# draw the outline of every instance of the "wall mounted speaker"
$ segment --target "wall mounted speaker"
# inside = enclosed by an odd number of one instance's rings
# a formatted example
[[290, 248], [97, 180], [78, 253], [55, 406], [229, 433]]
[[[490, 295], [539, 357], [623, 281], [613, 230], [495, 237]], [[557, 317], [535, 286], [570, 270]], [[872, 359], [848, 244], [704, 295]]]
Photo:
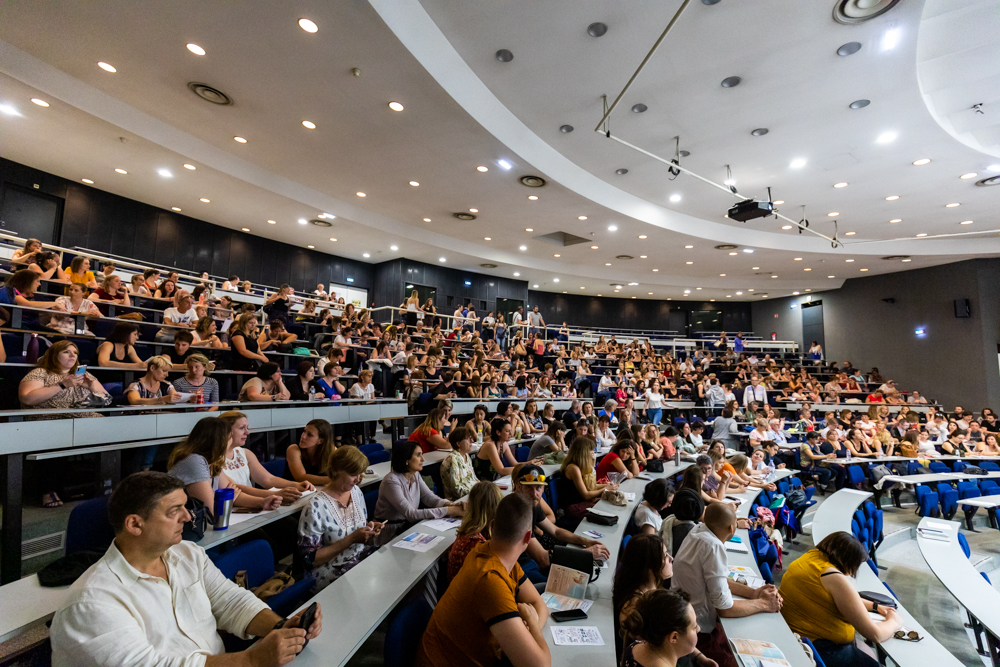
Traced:
[[954, 304], [955, 318], [967, 318], [971, 317], [971, 304], [969, 299], [955, 299]]

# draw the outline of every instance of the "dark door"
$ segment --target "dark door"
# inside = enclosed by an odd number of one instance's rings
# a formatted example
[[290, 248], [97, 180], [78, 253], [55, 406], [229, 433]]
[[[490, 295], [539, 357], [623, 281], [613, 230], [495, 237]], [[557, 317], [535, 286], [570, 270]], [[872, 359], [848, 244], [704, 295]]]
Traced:
[[802, 324], [802, 334], [801, 349], [807, 350], [811, 347], [812, 341], [816, 341], [825, 349], [823, 314], [822, 301], [802, 304], [801, 308]]
[[7, 183], [4, 188], [2, 202], [0, 206], [0, 227], [5, 231], [16, 234], [23, 239], [36, 238], [47, 244], [58, 244], [63, 200], [38, 192]]
[[497, 298], [496, 302], [497, 316], [498, 318], [502, 315], [509, 329], [512, 321], [513, 314], [519, 307], [524, 308], [524, 300]]
[[435, 306], [437, 303], [436, 299], [437, 295], [436, 288], [417, 284], [410, 282], [406, 282], [404, 285], [404, 301], [409, 298], [413, 291], [416, 289], [421, 306], [426, 303], [427, 299], [434, 299]]
[[679, 309], [674, 309], [669, 312], [668, 326], [670, 331], [676, 332], [683, 336], [687, 334], [687, 312]]

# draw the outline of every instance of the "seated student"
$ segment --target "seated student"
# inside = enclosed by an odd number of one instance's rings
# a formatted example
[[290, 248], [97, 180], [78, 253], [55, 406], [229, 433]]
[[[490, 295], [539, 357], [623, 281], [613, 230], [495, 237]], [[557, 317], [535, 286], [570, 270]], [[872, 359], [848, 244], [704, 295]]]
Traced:
[[182, 370], [186, 368], [186, 358], [197, 352], [191, 347], [194, 339], [191, 331], [178, 331], [173, 338], [173, 346], [164, 351], [164, 356], [168, 356], [173, 366], [173, 370]]
[[567, 449], [564, 439], [566, 428], [562, 421], [554, 420], [548, 424], [545, 434], [537, 438], [530, 448], [529, 459], [542, 458], [551, 463], [561, 463]]
[[250, 433], [246, 414], [234, 410], [221, 413], [219, 420], [227, 424], [231, 429], [232, 445], [227, 449], [224, 472], [236, 485], [244, 497], [268, 498], [273, 494], [281, 497], [283, 503], [288, 504], [299, 499], [303, 492], [314, 490], [314, 486], [308, 481], [293, 481], [271, 474], [258, 460], [255, 454], [245, 446]]
[[408, 440], [417, 443], [425, 453], [437, 450], [452, 450], [448, 440], [441, 435], [443, 428], [443, 419], [446, 412], [444, 408], [439, 407], [431, 410], [423, 421], [410, 435]]
[[138, 356], [134, 347], [139, 338], [139, 327], [132, 322], [116, 322], [111, 331], [106, 338], [97, 348], [92, 362], [95, 366], [136, 370], [145, 368], [145, 363]]
[[955, 428], [940, 445], [935, 445], [935, 448], [939, 454], [963, 456], [968, 456], [972, 451], [965, 441], [967, 436], [967, 431], [963, 429]]
[[[730, 618], [747, 616], [764, 612], [778, 612], [781, 607], [781, 597], [773, 584], [754, 589], [729, 579], [729, 566], [724, 544], [735, 535], [737, 524], [735, 511], [729, 503], [711, 503], [705, 511], [704, 523], [697, 526], [688, 534], [676, 555], [671, 586], [689, 594], [696, 613], [699, 629], [697, 648], [721, 667], [736, 667], [737, 663], [728, 647], [725, 633], [718, 621], [719, 616]], [[745, 599], [733, 600], [734, 595]]]
[[637, 534], [659, 534], [663, 521], [661, 514], [663, 510], [670, 506], [675, 494], [672, 486], [666, 479], [656, 479], [646, 484], [643, 491], [642, 500], [637, 506], [633, 517], [633, 521], [637, 530]]
[[438, 519], [451, 516], [460, 517], [464, 515], [465, 503], [448, 501], [437, 496], [428, 488], [420, 473], [423, 469], [423, 453], [418, 444], [410, 441], [402, 441], [393, 445], [390, 464], [391, 470], [380, 483], [378, 500], [375, 509], [375, 519], [386, 523], [387, 539], [392, 537], [408, 525], [428, 519]]
[[[2, 288], [0, 286], [0, 305], [19, 305], [27, 308], [48, 309], [60, 312], [65, 312], [65, 307], [57, 301], [40, 301], [32, 299], [41, 286], [41, 278], [37, 273], [29, 269], [22, 269], [7, 278]], [[40, 324], [38, 312], [31, 310], [21, 310], [21, 328], [42, 331], [47, 330]]]
[[851, 428], [848, 432], [844, 445], [852, 456], [856, 458], [870, 458], [874, 459], [879, 457], [879, 452], [870, 445], [864, 436], [862, 430], [858, 428]]
[[284, 384], [280, 368], [274, 362], [268, 362], [260, 365], [255, 377], [247, 381], [243, 386], [239, 395], [239, 402], [272, 402], [289, 400], [290, 394]]
[[331, 347], [324, 356], [320, 357], [317, 361], [316, 371], [317, 375], [322, 375], [327, 364], [331, 364], [339, 366], [341, 365], [344, 358], [344, 351], [335, 347]]
[[630, 636], [643, 637], [625, 647], [621, 667], [674, 667], [678, 665], [697, 665], [705, 667], [714, 666], [715, 662], [696, 649], [699, 628], [695, 612], [685, 592], [659, 589], [641, 594], [635, 601], [630, 612], [621, 619], [621, 626]]
[[328, 459], [337, 448], [334, 439], [333, 427], [329, 422], [323, 419], [315, 419], [308, 422], [304, 428], [298, 443], [290, 445], [286, 451], [286, 464], [289, 472], [295, 481], [300, 482], [308, 481], [317, 486], [327, 485], [331, 481], [325, 474], [325, 466]]
[[629, 440], [622, 440], [614, 445], [608, 453], [603, 456], [595, 472], [595, 480], [608, 480], [608, 474], [613, 472], [623, 474], [626, 479], [631, 479], [640, 473], [635, 452], [635, 443]]
[[473, 459], [473, 465], [477, 478], [481, 480], [493, 481], [502, 476], [509, 475], [518, 462], [508, 442], [513, 437], [513, 429], [509, 421], [500, 417], [495, 417], [490, 424], [490, 439], [484, 442]]
[[533, 583], [545, 582], [550, 564], [550, 549], [556, 543], [571, 544], [579, 546], [592, 553], [596, 560], [606, 560], [610, 557], [608, 549], [601, 543], [573, 533], [556, 525], [556, 515], [542, 497], [546, 486], [545, 475], [541, 467], [531, 464], [518, 464], [511, 473], [513, 491], [531, 502], [533, 507], [533, 537], [527, 549], [518, 561]]
[[70, 265], [65, 271], [69, 278], [70, 282], [82, 284], [89, 289], [95, 289], [99, 287], [94, 274], [90, 269], [91, 264], [89, 258], [78, 255], [73, 258]]
[[663, 520], [659, 533], [671, 555], [676, 555], [686, 537], [702, 519], [706, 505], [700, 494], [704, 492], [690, 488], [684, 488], [684, 483], [697, 484], [702, 473], [695, 465], [687, 469], [691, 470], [695, 480], [691, 482], [682, 481], [682, 486], [675, 495], [670, 505], [670, 514]]
[[248, 294], [252, 294], [253, 292], [252, 283], [248, 280], [242, 282], [241, 287], [242, 292]]
[[846, 472], [844, 467], [832, 463], [838, 456], [832, 451], [825, 453], [821, 450], [820, 444], [821, 438], [819, 432], [811, 431], [806, 434], [805, 442], [800, 446], [800, 460], [803, 473], [816, 479], [821, 487], [827, 487], [833, 477], [837, 476], [836, 488], [842, 487]]
[[594, 451], [595, 441], [590, 436], [578, 436], [573, 440], [566, 457], [561, 465], [563, 479], [558, 492], [560, 503], [565, 509], [566, 515], [573, 519], [582, 518], [586, 511], [598, 501], [605, 489], [617, 489], [617, 485], [597, 482], [594, 470]]
[[442, 373], [440, 382], [432, 387], [430, 391], [432, 398], [454, 398], [458, 397], [459, 386], [454, 381], [454, 374], [451, 370], [447, 370]]
[[[214, 369], [214, 365], [208, 358], [201, 354], [195, 353], [186, 357], [185, 363], [186, 373], [172, 382], [176, 390], [183, 393], [201, 394], [204, 403], [218, 404], [219, 400], [219, 384], [215, 379], [208, 377], [208, 373]], [[217, 405], [207, 409], [211, 411], [219, 410]]]
[[43, 252], [28, 264], [27, 268], [32, 270], [41, 275], [43, 280], [62, 282], [70, 282], [68, 274], [60, 267], [59, 260], [59, 256], [53, 252]]
[[[151, 664], [245, 664], [276, 665], [281, 661], [291, 661], [302, 649], [305, 639], [319, 636], [323, 619], [319, 608], [308, 633], [298, 627], [302, 612], [284, 620], [251, 592], [226, 579], [197, 544], [182, 540], [182, 529], [188, 518], [183, 482], [160, 472], [135, 473], [121, 481], [109, 500], [108, 514], [116, 535], [106, 554], [74, 583], [51, 625], [52, 663], [55, 667], [87, 665], [98, 667], [138, 667]], [[219, 628], [242, 638], [261, 637], [250, 649], [227, 660]]]
[[[872, 643], [886, 641], [902, 626], [901, 619], [895, 610], [862, 599], [851, 582], [860, 567], [867, 567], [868, 549], [848, 532], [834, 532], [827, 536], [814, 548], [792, 561], [781, 580], [782, 615], [792, 631], [809, 639], [824, 662], [829, 665], [849, 665], [853, 667], [877, 667], [879, 663], [857, 647], [855, 635], [859, 634]], [[868, 614], [874, 610], [885, 619], [878, 623]]]
[[[351, 386], [348, 392], [348, 396], [352, 399], [368, 401], [375, 401], [374, 385], [372, 381], [373, 374], [371, 370], [365, 369], [358, 374], [358, 381]], [[377, 426], [377, 421], [355, 423], [354, 426], [359, 432], [359, 438], [362, 444], [372, 444], [376, 442], [375, 438]]]
[[79, 284], [73, 283], [66, 288], [69, 296], [61, 296], [56, 298], [56, 302], [60, 304], [67, 315], [53, 315], [49, 316], [46, 326], [51, 329], [68, 335], [79, 334], [94, 336], [93, 332], [87, 327], [85, 319], [81, 329], [77, 329], [77, 318], [70, 315], [82, 314], [89, 319], [99, 318], [103, 315], [93, 302], [85, 298], [85, 287]]
[[362, 452], [352, 445], [337, 449], [330, 455], [324, 472], [329, 480], [314, 496], [303, 510], [299, 521], [298, 551], [307, 574], [316, 578], [316, 590], [321, 590], [359, 563], [369, 552], [383, 529], [383, 523], [368, 520], [364, 497], [359, 485], [368, 466], [368, 460]]
[[161, 355], [152, 357], [146, 361], [147, 372], [140, 378], [128, 386], [124, 392], [130, 405], [162, 405], [180, 402], [184, 399], [166, 379], [172, 367], [169, 357]]
[[449, 500], [458, 500], [470, 493], [473, 486], [479, 482], [475, 474], [470, 454], [472, 446], [472, 435], [467, 427], [457, 427], [450, 432], [448, 440], [451, 450], [446, 459], [441, 462], [440, 473], [445, 498]]
[[723, 471], [731, 473], [733, 482], [741, 485], [741, 487], [750, 487], [761, 488], [769, 491], [773, 491], [777, 488], [775, 484], [762, 481], [758, 479], [750, 474], [750, 462], [745, 454], [736, 454], [724, 462], [723, 467]]
[[308, 401], [310, 398], [310, 389], [321, 394], [326, 393], [318, 387], [315, 381], [316, 372], [314, 364], [312, 360], [303, 360], [297, 367], [297, 372], [295, 377], [285, 383], [290, 395], [290, 399], [294, 401]]
[[695, 464], [702, 468], [704, 475], [703, 488], [712, 500], [705, 499], [709, 502], [725, 502], [726, 493], [742, 493], [742, 488], [735, 483], [731, 472], [723, 470], [725, 460], [719, 452], [711, 449], [707, 455], [700, 455]]
[[13, 253], [10, 261], [15, 264], [29, 264], [37, 261], [38, 257], [44, 253], [43, 245], [40, 240], [33, 238], [29, 238], [25, 240], [23, 248], [16, 249]]
[[469, 493], [465, 515], [456, 533], [456, 539], [449, 551], [448, 560], [448, 580], [456, 578], [470, 551], [479, 544], [490, 540], [490, 528], [495, 516], [497, 508], [503, 496], [499, 488], [491, 482], [476, 482]]
[[611, 427], [611, 422], [610, 417], [606, 414], [601, 414], [598, 418], [598, 423], [595, 434], [595, 439], [597, 440], [598, 448], [604, 449], [612, 446], [616, 443], [617, 439], [614, 432]]
[[315, 381], [317, 389], [328, 399], [334, 399], [342, 397], [347, 393], [347, 389], [338, 379], [344, 372], [340, 365], [335, 363], [327, 363], [323, 369], [323, 377]]
[[492, 539], [473, 548], [458, 573], [436, 606], [419, 645], [416, 662], [418, 667], [465, 667], [469, 665], [493, 666], [499, 663], [497, 648], [514, 667], [548, 667], [551, 663], [550, 651], [543, 632], [549, 613], [535, 586], [525, 585], [523, 572], [517, 562], [531, 540], [532, 506], [519, 494], [510, 494], [500, 501], [490, 529]]
[[190, 293], [186, 290], [178, 290], [174, 298], [175, 305], [164, 310], [163, 317], [163, 324], [168, 325], [158, 330], [154, 338], [159, 342], [172, 342], [176, 334], [181, 330], [193, 328], [198, 316], [193, 306], [193, 300]]
[[112, 274], [104, 277], [100, 287], [93, 291], [88, 298], [92, 301], [99, 301], [110, 302], [125, 306], [131, 306], [128, 292], [124, 287], [121, 280], [117, 275]]
[[240, 287], [240, 278], [236, 275], [231, 275], [227, 280], [223, 282], [221, 289], [225, 290], [234, 291], [238, 291]]
[[215, 349], [224, 349], [228, 347], [220, 338], [217, 332], [217, 325], [215, 319], [205, 316], [201, 316], [196, 322], [194, 328], [191, 332], [193, 336], [193, 346]]
[[269, 320], [268, 326], [261, 331], [257, 339], [258, 347], [261, 352], [267, 351], [289, 353], [292, 349], [292, 345], [297, 339], [297, 335], [286, 331], [284, 320], [276, 318]]

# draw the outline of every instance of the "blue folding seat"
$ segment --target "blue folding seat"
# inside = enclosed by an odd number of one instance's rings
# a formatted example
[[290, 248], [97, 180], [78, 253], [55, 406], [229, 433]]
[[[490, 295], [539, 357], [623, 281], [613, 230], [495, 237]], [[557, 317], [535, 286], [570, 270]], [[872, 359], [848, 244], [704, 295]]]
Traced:
[[285, 457], [279, 457], [262, 463], [263, 467], [272, 475], [284, 479], [292, 479], [287, 470], [287, 463]]
[[990, 461], [983, 461], [979, 463], [979, 467], [986, 471], [991, 472], [1000, 472], [1000, 466], [996, 462]]
[[[275, 574], [272, 550], [268, 542], [261, 539], [245, 543], [219, 556], [214, 563], [227, 579], [233, 580], [239, 571], [246, 571], [247, 587], [252, 589], [260, 585]], [[315, 582], [314, 578], [307, 576], [279, 593], [267, 599], [267, 604], [277, 613], [282, 616], [288, 616], [307, 598]]]
[[931, 461], [929, 465], [929, 470], [933, 473], [948, 473], [953, 472], [945, 463], [938, 461]]
[[858, 465], [849, 465], [847, 468], [847, 479], [848, 483], [857, 487], [860, 488], [865, 485], [866, 479], [864, 473]]
[[950, 521], [958, 509], [958, 504], [959, 494], [957, 489], [948, 484], [943, 483], [939, 483], [937, 488], [940, 499], [942, 517]]
[[918, 506], [918, 515], [922, 517], [934, 517], [939, 516], [940, 512], [939, 505], [939, 495], [929, 487], [924, 485], [916, 486], [915, 492]]
[[73, 507], [68, 520], [65, 542], [65, 555], [87, 550], [105, 552], [115, 538], [115, 533], [108, 517], [108, 504], [109, 496], [101, 495], [89, 500], [84, 501]]

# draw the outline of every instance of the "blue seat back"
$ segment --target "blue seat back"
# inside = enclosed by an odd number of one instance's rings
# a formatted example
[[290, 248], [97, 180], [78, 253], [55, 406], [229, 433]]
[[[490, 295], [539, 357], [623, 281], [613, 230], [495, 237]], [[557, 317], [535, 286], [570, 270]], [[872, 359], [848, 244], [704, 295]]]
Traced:
[[1000, 495], [1000, 486], [994, 481], [989, 479], [980, 481], [980, 491], [982, 496], [996, 495]]
[[432, 610], [422, 595], [413, 598], [395, 613], [389, 620], [384, 647], [384, 666], [389, 667], [410, 667], [414, 664], [420, 641], [432, 614]]
[[285, 479], [292, 479], [287, 469], [287, 463], [285, 457], [280, 457], [261, 463], [267, 472], [274, 476]]
[[274, 575], [274, 565], [271, 547], [265, 539], [251, 541], [241, 545], [221, 555], [215, 560], [215, 564], [227, 579], [233, 580], [239, 571], [245, 570], [247, 575], [247, 588], [255, 588]]
[[916, 474], [917, 469], [922, 468], [921, 464], [917, 461], [913, 460], [907, 462], [907, 475], [911, 475]]
[[373, 490], [363, 493], [368, 519], [373, 520], [375, 513], [375, 508], [379, 495], [379, 487], [376, 485]]
[[959, 499], [974, 498], [981, 496], [980, 490], [976, 483], [972, 481], [962, 481], [957, 484], [958, 495]]
[[759, 569], [762, 577], [767, 584], [773, 584], [773, 577], [770, 566], [765, 562], [763, 562], [758, 564]]
[[942, 462], [936, 461], [931, 461], [929, 465], [930, 471], [934, 473], [942, 473], [953, 472], [950, 468]]
[[108, 504], [109, 496], [103, 495], [80, 503], [73, 508], [69, 517], [65, 545], [65, 554], [69, 555], [80, 551], [89, 550], [105, 552], [111, 544], [115, 536], [114, 530], [108, 517]]
[[968, 465], [965, 461], [957, 461], [953, 462], [953, 472], [959, 473], [963, 472]]
[[800, 638], [803, 643], [810, 648], [811, 652], [812, 652], [816, 667], [826, 667], [825, 663], [810, 640], [804, 636]]
[[865, 476], [859, 465], [851, 465], [847, 466], [848, 482], [852, 484], [863, 484], [865, 481]]
[[959, 497], [957, 489], [945, 484], [938, 484], [938, 492], [940, 499], [941, 510], [942, 514], [947, 514], [957, 509], [957, 505]]
[[380, 463], [389, 461], [391, 458], [391, 453], [383, 449], [381, 452], [374, 452], [366, 455], [369, 461], [369, 465], [374, 465]]
[[934, 509], [936, 509], [939, 503], [939, 496], [937, 492], [932, 491], [929, 487], [919, 485], [916, 489], [916, 495], [918, 503], [918, 515], [922, 517], [931, 516]]
[[965, 535], [958, 531], [958, 541], [961, 547], [963, 552], [968, 559], [971, 554], [971, 550]]
[[1000, 472], [1000, 466], [996, 462], [990, 461], [984, 461], [979, 463], [979, 467], [989, 472]]
[[368, 444], [364, 444], [357, 447], [363, 453], [367, 455], [371, 453], [377, 453], [385, 451], [384, 447], [380, 444], [376, 443], [372, 443]]
[[515, 457], [518, 462], [527, 462], [530, 451], [530, 446], [520, 446], [516, 448]]

